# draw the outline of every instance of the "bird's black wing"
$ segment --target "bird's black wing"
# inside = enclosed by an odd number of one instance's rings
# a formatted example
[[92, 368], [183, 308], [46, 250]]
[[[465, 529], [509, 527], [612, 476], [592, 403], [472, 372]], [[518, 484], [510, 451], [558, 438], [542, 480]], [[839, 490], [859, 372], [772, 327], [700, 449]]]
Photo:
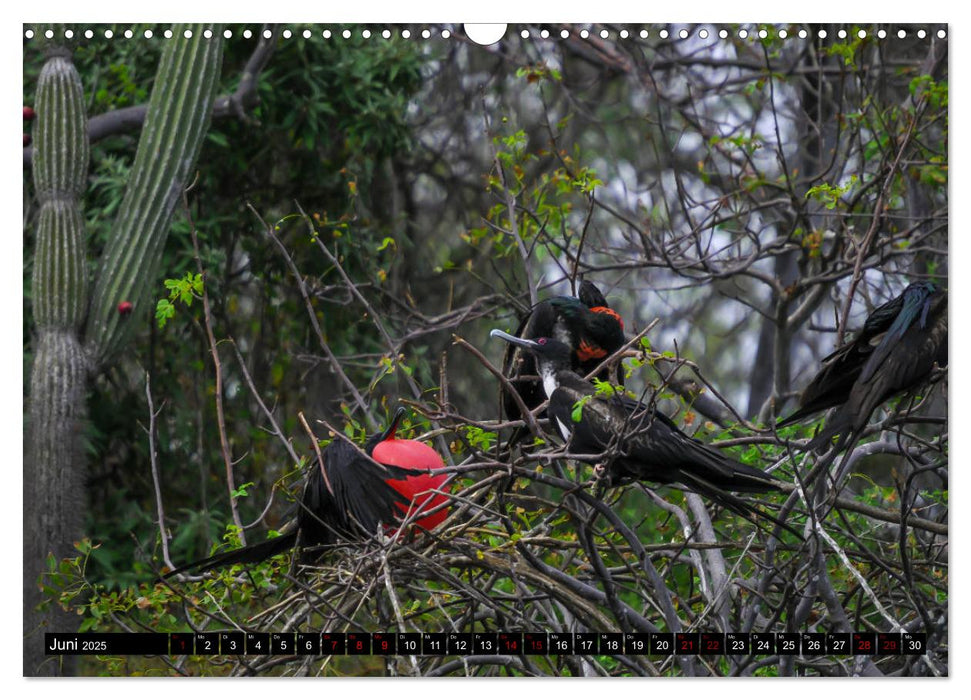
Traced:
[[798, 422], [806, 417], [844, 403], [847, 399], [867, 360], [872, 352], [872, 346], [865, 342], [856, 341], [843, 346], [823, 360], [822, 368], [802, 392], [797, 410], [776, 424], [778, 429]]
[[603, 306], [608, 306], [606, 298], [597, 286], [593, 283], [583, 279], [577, 292], [577, 297], [587, 308], [591, 308]]
[[610, 477], [653, 481], [663, 484], [673, 484], [694, 492], [762, 527], [760, 520], [767, 520], [799, 536], [797, 532], [785, 523], [737, 496], [730, 491], [753, 493], [779, 491], [778, 481], [758, 469], [738, 462], [685, 434], [665, 415], [627, 397], [586, 399], [577, 415], [577, 402], [590, 395], [578, 382], [562, 381], [550, 400], [550, 416], [570, 437], [570, 450], [575, 454], [612, 454], [607, 463]]
[[[670, 418], [651, 407], [625, 396], [608, 398], [590, 397], [589, 383], [570, 380], [568, 373], [561, 373], [559, 386], [550, 402], [550, 415], [572, 432], [571, 451], [580, 454], [596, 454], [615, 446], [617, 466], [625, 476], [667, 483], [682, 482], [685, 473], [694, 473], [703, 477], [706, 482], [731, 490], [747, 492], [763, 492], [777, 490], [777, 481], [760, 470], [738, 462], [682, 432]], [[573, 420], [578, 401], [583, 402], [578, 421]]]
[[334, 541], [336, 536], [354, 538], [376, 534], [379, 524], [393, 525], [402, 510], [395, 505], [403, 502], [403, 497], [385, 482], [389, 479], [399, 479], [421, 472], [378, 464], [364, 455], [354, 446], [339, 438], [328, 446], [323, 455], [330, 489], [325, 481], [315, 460], [305, 491], [300, 516], [300, 528], [307, 544], [324, 544]]
[[825, 426], [809, 444], [809, 449], [816, 450], [826, 447], [834, 437], [862, 431], [876, 407], [893, 396], [916, 386], [928, 376], [935, 364], [947, 365], [947, 300], [945, 295], [935, 299], [928, 315], [927, 325], [923, 328], [917, 323], [911, 324], [895, 344], [882, 354], [880, 363], [874, 366], [865, 382], [860, 378], [855, 384], [846, 401], [828, 420]]
[[376, 534], [379, 524], [391, 525], [409, 505], [399, 493], [386, 483], [386, 479], [402, 479], [425, 472], [400, 467], [377, 464], [344, 440], [336, 439], [323, 451], [322, 456], [327, 474], [326, 480], [316, 457], [311, 462], [301, 498], [295, 506], [296, 514], [286, 525], [284, 534], [255, 544], [214, 555], [168, 572], [166, 578], [185, 571], [204, 571], [240, 563], [255, 563], [285, 551], [296, 544], [298, 532], [302, 546], [333, 544], [340, 539], [355, 539]]
[[[304, 544], [314, 545], [334, 542], [340, 533], [348, 530], [346, 520], [341, 518], [339, 508], [334, 498], [324, 484], [316, 458], [314, 458], [304, 485], [301, 499], [294, 505], [296, 512], [290, 515], [283, 535], [229, 551], [223, 552], [178, 568], [165, 574], [164, 578], [188, 571], [202, 572], [239, 563], [257, 563], [295, 546], [298, 532]], [[325, 459], [331, 451], [329, 447], [324, 453]]]
[[688, 485], [698, 479], [698, 483], [710, 484], [720, 488], [739, 492], [758, 493], [778, 490], [778, 481], [760, 470], [732, 459], [723, 453], [682, 432], [666, 415], [642, 406], [630, 422], [634, 430], [628, 440], [627, 452], [630, 458], [644, 464], [654, 463], [663, 467], [663, 473], [673, 482], [679, 481]]
[[868, 316], [861, 331], [861, 336], [869, 340], [888, 331], [899, 315], [904, 305], [904, 295], [901, 294], [896, 297], [875, 308]]
[[777, 423], [778, 428], [791, 425], [815, 413], [844, 404], [848, 399], [853, 387], [873, 353], [893, 324], [903, 306], [903, 294], [876, 308], [868, 317], [863, 327], [852, 341], [845, 344], [823, 359], [821, 369], [802, 392], [797, 410]]

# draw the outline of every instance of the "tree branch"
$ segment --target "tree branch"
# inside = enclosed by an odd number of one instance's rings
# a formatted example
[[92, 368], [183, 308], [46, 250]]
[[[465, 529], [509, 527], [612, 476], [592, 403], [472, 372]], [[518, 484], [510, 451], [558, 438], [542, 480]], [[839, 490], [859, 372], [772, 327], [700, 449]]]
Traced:
[[[276, 37], [275, 32], [267, 39], [260, 30], [257, 45], [240, 74], [239, 84], [233, 92], [216, 98], [213, 108], [212, 117], [213, 121], [232, 117], [248, 123], [250, 119], [247, 113], [259, 103], [258, 86], [258, 78], [268, 63], [275, 49]], [[110, 137], [138, 131], [143, 125], [148, 107], [147, 103], [114, 110], [90, 118], [87, 123], [88, 140], [92, 144]], [[28, 168], [32, 166], [34, 146], [23, 147], [23, 167]], [[272, 25], [265, 25], [272, 30]]]

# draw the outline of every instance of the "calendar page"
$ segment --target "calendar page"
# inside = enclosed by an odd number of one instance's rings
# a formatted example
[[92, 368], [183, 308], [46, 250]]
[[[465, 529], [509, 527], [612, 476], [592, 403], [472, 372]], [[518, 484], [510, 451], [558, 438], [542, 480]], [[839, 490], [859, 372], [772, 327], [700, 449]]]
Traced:
[[24, 676], [357, 677], [949, 677], [948, 341], [949, 237], [949, 25], [931, 23], [375, 23], [23, 24], [23, 162]]

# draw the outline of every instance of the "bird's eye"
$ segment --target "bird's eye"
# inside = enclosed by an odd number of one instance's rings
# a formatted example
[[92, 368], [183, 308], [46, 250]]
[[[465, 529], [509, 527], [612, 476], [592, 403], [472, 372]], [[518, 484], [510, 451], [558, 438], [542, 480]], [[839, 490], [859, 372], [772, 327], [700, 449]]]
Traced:
[[547, 343], [547, 338], [543, 337], [536, 339], [537, 344], [544, 345]]

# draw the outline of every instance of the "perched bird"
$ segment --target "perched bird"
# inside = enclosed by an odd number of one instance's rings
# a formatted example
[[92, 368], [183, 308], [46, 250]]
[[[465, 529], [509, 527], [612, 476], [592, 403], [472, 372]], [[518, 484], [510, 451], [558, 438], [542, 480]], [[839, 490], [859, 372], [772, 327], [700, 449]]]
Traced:
[[[624, 345], [624, 324], [619, 314], [608, 306], [605, 297], [593, 283], [583, 280], [578, 291], [578, 297], [564, 296], [553, 297], [536, 304], [522, 320], [514, 335], [525, 338], [549, 337], [556, 339], [570, 347], [570, 368], [582, 376], [594, 371], [604, 359]], [[504, 355], [503, 372], [520, 395], [526, 407], [532, 410], [546, 399], [533, 356], [516, 345], [509, 345]], [[503, 408], [508, 419], [515, 420], [522, 417], [513, 395], [503, 392]], [[623, 375], [619, 371], [613, 377], [605, 370], [597, 376], [603, 381], [609, 380], [616, 384], [622, 384]]]
[[445, 466], [441, 456], [423, 442], [396, 438], [396, 431], [405, 409], [399, 408], [386, 431], [369, 439], [362, 451], [348, 441], [336, 438], [322, 453], [322, 465], [314, 456], [295, 517], [284, 526], [282, 535], [251, 545], [215, 555], [168, 572], [165, 577], [191, 570], [205, 571], [238, 563], [254, 563], [283, 552], [299, 543], [303, 546], [331, 544], [340, 540], [360, 540], [375, 534], [380, 525], [393, 532], [395, 523], [414, 513], [414, 526], [431, 531], [447, 517], [447, 507], [423, 516], [424, 512], [433, 510], [447, 501], [446, 474], [431, 475], [427, 471]]
[[948, 363], [947, 293], [932, 282], [918, 282], [910, 285], [897, 297], [875, 309], [869, 316], [857, 336], [824, 359], [822, 368], [802, 393], [797, 411], [778, 423], [778, 427], [784, 427], [822, 410], [838, 407], [824, 427], [810, 443], [808, 448], [815, 450], [827, 447], [834, 437], [850, 438], [862, 432], [876, 407], [896, 395], [917, 387], [927, 379], [935, 365], [942, 368]]
[[494, 329], [491, 335], [524, 349], [534, 357], [549, 404], [547, 412], [552, 423], [568, 443], [570, 452], [579, 455], [604, 455], [607, 476], [613, 480], [648, 480], [666, 484], [678, 484], [750, 519], [754, 513], [789, 529], [785, 524], [758, 510], [730, 492], [762, 493], [779, 490], [781, 482], [758, 469], [733, 460], [720, 452], [686, 435], [666, 416], [649, 406], [622, 395], [598, 396], [595, 387], [571, 369], [571, 347], [556, 339], [543, 337], [533, 339], [519, 338]]

